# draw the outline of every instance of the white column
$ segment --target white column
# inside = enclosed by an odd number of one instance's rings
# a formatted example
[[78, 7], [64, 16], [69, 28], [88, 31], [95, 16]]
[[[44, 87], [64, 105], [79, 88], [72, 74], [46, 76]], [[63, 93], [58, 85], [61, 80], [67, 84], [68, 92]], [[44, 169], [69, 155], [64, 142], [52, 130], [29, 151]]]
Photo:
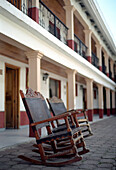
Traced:
[[87, 91], [87, 105], [88, 113], [88, 117], [89, 121], [93, 121], [93, 80], [91, 79], [85, 79], [86, 83]]
[[110, 89], [108, 88], [106, 88], [106, 104], [107, 112], [107, 116], [110, 116]]
[[105, 59], [106, 71], [107, 76], [109, 77], [109, 55], [108, 57], [107, 53], [105, 53]]
[[103, 118], [103, 86], [104, 85], [98, 84], [98, 94], [99, 108], [99, 118]]
[[116, 112], [115, 103], [115, 91], [112, 91], [112, 114], [115, 114], [116, 113], [115, 110]]
[[70, 109], [74, 109], [75, 107], [75, 77], [76, 71], [74, 70], [67, 70], [68, 82], [68, 104], [69, 104], [68, 108]]
[[101, 51], [102, 47], [101, 44], [97, 44], [95, 45], [96, 47], [97, 56], [99, 59], [99, 70], [102, 71], [102, 60]]
[[74, 7], [70, 5], [68, 6], [64, 6], [64, 8], [66, 12], [66, 24], [69, 29], [68, 32], [68, 39], [74, 40], [74, 16], [73, 11], [74, 13]]
[[73, 14], [75, 9], [74, 8], [72, 5], [66, 5], [68, 6], [64, 6], [64, 8], [66, 12], [66, 24], [69, 29], [68, 30], [68, 38], [67, 36], [68, 40], [68, 46], [74, 50], [74, 14]]
[[114, 79], [114, 74], [113, 63], [114, 63], [112, 59], [111, 62], [111, 69], [112, 75], [112, 79]]
[[92, 31], [88, 29], [89, 30], [84, 30], [85, 36], [85, 45], [89, 48], [87, 50], [87, 54], [86, 54], [88, 58], [88, 61], [91, 62], [91, 52], [92, 54], [91, 47], [91, 37]]
[[26, 54], [29, 60], [29, 87], [33, 89], [34, 90], [39, 91], [41, 90], [40, 83], [41, 85], [40, 72], [40, 65], [41, 59], [43, 55], [44, 54], [42, 54], [38, 51], [28, 51], [30, 52], [26, 52]]

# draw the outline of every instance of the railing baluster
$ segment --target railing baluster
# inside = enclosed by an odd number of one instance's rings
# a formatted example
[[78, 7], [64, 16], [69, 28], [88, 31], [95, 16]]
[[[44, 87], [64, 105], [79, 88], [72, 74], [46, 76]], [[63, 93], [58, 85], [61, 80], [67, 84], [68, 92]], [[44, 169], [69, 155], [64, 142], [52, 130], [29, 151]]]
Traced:
[[56, 17], [54, 15], [54, 35], [56, 38]]

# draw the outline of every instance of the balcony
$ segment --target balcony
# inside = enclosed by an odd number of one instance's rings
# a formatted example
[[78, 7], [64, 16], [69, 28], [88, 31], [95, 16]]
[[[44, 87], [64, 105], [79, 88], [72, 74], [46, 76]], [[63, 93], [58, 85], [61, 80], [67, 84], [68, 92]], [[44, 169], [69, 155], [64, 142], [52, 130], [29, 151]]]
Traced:
[[87, 49], [86, 45], [74, 34], [74, 51], [78, 53], [80, 55], [86, 59], [86, 55]]
[[106, 66], [104, 65], [102, 65], [102, 71], [105, 75], [106, 73]]
[[[47, 7], [44, 3], [40, 0], [39, 5], [39, 19], [38, 17], [39, 23], [40, 25], [52, 34], [57, 38], [63, 42], [65, 44], [67, 44], [67, 39], [68, 29], [64, 23]], [[27, 15], [31, 18], [32, 18], [32, 9], [31, 11], [32, 5], [32, 0], [27, 0], [29, 1], [24, 0], [20, 1], [21, 0], [6, 0], [9, 2], [17, 8]]]
[[40, 1], [39, 6], [39, 24], [48, 31], [60, 40], [65, 44], [67, 44], [67, 39], [68, 29], [64, 23], [48, 8], [42, 1]]
[[92, 63], [97, 69], [99, 66], [99, 60], [96, 55], [92, 52]]

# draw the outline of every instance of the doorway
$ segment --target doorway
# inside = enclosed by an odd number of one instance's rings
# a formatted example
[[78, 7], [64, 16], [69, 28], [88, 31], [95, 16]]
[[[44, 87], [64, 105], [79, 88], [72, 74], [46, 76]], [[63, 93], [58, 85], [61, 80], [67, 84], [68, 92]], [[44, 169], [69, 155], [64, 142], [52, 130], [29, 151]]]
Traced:
[[19, 68], [8, 64], [6, 64], [5, 71], [6, 71], [5, 74], [6, 75], [5, 78], [5, 105], [6, 121], [6, 128], [9, 129], [18, 129], [19, 127]]

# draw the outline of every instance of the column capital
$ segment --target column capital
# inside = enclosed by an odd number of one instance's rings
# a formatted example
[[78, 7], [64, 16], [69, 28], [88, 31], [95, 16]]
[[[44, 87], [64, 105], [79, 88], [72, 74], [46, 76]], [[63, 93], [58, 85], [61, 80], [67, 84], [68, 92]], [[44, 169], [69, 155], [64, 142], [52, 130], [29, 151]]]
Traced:
[[75, 7], [72, 5], [67, 5], [63, 7], [64, 9], [69, 11], [69, 10], [73, 12], [75, 11]]
[[110, 91], [110, 88], [106, 87], [105, 86], [106, 91]]
[[85, 81], [88, 82], [92, 82], [93, 84], [93, 79], [87, 78], [85, 78]]
[[72, 74], [70, 73], [75, 74], [78, 72], [76, 70], [72, 69], [67, 69], [66, 72], [68, 74]]
[[28, 59], [32, 59], [37, 58], [41, 59], [43, 56], [43, 54], [39, 51], [29, 51], [25, 53]]
[[98, 87], [102, 87], [103, 89], [103, 84], [97, 84]]
[[95, 45], [97, 49], [98, 47], [101, 51], [102, 45], [100, 44], [96, 44], [97, 45]]
[[85, 34], [91, 34], [92, 32], [92, 30], [88, 29], [84, 29], [86, 30], [83, 30]]

